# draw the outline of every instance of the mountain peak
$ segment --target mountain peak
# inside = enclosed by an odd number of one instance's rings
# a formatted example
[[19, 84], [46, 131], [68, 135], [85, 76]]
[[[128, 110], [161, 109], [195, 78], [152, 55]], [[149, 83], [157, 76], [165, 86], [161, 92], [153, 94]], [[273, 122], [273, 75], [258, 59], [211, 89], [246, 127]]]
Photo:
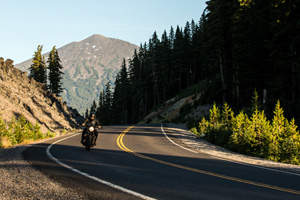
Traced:
[[[64, 91], [62, 94], [64, 101], [67, 101], [69, 106], [77, 109], [80, 113], [84, 113], [87, 107], [88, 109], [93, 100], [97, 99], [100, 93], [104, 88], [105, 85], [109, 82], [113, 84], [115, 80], [116, 75], [119, 71], [122, 64], [123, 58], [132, 57], [135, 49], [138, 49], [138, 46], [122, 40], [110, 38], [97, 34], [95, 34], [79, 42], [73, 42], [57, 49], [63, 68], [64, 75], [63, 82]], [[31, 59], [17, 65], [16, 67], [24, 71], [30, 71], [28, 70], [32, 63], [32, 59]], [[47, 60], [49, 53], [45, 53], [44, 55]]]
[[99, 38], [97, 39], [102, 38], [100, 39], [106, 38], [106, 39], [108, 38], [104, 36], [99, 34], [93, 34], [92, 36], [88, 37], [88, 39], [91, 38]]
[[99, 34], [95, 34], [81, 41], [89, 41], [93, 42], [101, 40], [106, 40], [111, 38], [109, 38]]
[[79, 43], [83, 43], [96, 44], [103, 43], [103, 42], [111, 40], [111, 38], [106, 37], [102, 35], [96, 34], [95, 34], [91, 36], [79, 42]]

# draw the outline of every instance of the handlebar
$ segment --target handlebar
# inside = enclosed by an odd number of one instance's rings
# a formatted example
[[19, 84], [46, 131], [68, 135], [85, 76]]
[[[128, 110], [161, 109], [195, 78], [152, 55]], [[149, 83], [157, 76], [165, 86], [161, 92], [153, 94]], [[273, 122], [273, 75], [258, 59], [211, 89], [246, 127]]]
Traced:
[[[100, 126], [94, 126], [100, 129], [103, 129], [103, 126], [99, 125]], [[85, 128], [86, 128], [86, 125], [85, 124], [81, 124], [82, 127]]]

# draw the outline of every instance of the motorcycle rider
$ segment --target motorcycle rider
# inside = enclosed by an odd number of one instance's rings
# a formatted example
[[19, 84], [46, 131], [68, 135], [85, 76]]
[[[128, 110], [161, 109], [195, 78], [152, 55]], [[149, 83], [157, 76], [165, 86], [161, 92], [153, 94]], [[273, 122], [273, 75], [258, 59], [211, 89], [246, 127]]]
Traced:
[[[85, 137], [84, 137], [86, 133], [87, 130], [86, 125], [91, 124], [89, 123], [95, 124], [95, 126], [99, 127], [97, 128], [102, 128], [100, 124], [98, 119], [96, 117], [95, 112], [91, 112], [89, 116], [90, 117], [87, 117], [82, 125], [82, 126], [86, 126], [85, 127], [82, 133], [81, 143], [83, 144], [84, 142]], [[94, 131], [95, 137], [93, 143], [95, 145], [96, 145], [96, 141], [98, 136], [98, 133], [96, 129]]]

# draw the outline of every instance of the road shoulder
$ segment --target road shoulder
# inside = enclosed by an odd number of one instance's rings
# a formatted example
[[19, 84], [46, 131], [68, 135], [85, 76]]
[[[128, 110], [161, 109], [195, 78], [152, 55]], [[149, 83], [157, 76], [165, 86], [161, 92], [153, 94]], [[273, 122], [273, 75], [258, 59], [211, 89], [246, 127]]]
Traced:
[[267, 160], [260, 158], [248, 156], [233, 152], [219, 146], [212, 144], [208, 141], [197, 138], [194, 134], [187, 130], [184, 125], [173, 124], [171, 123], [164, 123], [163, 126], [166, 133], [176, 138], [177, 142], [189, 148], [198, 152], [204, 153], [223, 159], [229, 160], [235, 162], [263, 167], [275, 170], [279, 170], [281, 171], [295, 173], [300, 175], [300, 165], [285, 164]]
[[19, 199], [82, 199], [82, 196], [75, 191], [64, 187], [58, 182], [49, 178], [41, 172], [37, 170], [28, 162], [24, 158], [22, 153], [31, 145], [24, 146], [19, 146], [8, 149], [0, 149], [0, 183], [0, 200]]

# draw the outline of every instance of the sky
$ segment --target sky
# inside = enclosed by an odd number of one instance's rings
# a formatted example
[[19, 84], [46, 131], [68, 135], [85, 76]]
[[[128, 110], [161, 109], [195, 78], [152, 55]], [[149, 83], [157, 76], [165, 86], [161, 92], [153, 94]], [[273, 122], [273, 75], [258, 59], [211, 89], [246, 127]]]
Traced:
[[138, 45], [148, 42], [155, 30], [160, 37], [165, 29], [169, 33], [172, 25], [174, 29], [178, 26], [184, 28], [186, 23], [193, 20], [198, 23], [203, 12], [206, 6], [206, 0], [45, 0], [0, 0], [1, 9], [0, 14], [0, 57], [14, 60], [14, 64], [20, 63], [33, 57], [38, 45], [43, 45], [43, 54], [51, 51], [54, 44], [58, 48], [75, 41], [80, 41], [85, 39], [94, 34], [99, 34], [106, 37], [120, 39]]

